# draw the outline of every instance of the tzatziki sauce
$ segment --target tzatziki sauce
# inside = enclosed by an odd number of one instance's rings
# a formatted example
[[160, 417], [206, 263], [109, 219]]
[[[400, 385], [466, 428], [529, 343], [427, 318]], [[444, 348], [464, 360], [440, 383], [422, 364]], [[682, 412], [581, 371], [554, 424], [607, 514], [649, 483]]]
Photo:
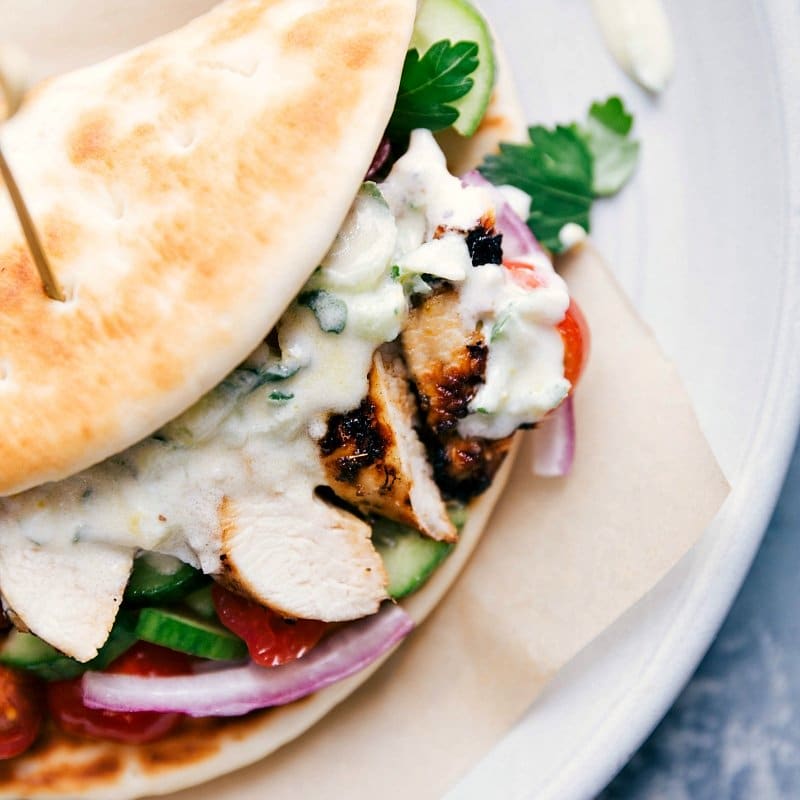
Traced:
[[486, 377], [459, 429], [464, 436], [506, 437], [521, 424], [536, 422], [561, 402], [571, 388], [563, 373], [564, 348], [556, 326], [563, 318], [569, 302], [568, 290], [540, 251], [531, 257], [541, 287], [531, 291], [516, 283], [510, 271], [498, 264], [473, 265], [464, 236], [478, 225], [494, 223], [493, 194], [480, 187], [467, 187], [447, 170], [444, 156], [429, 131], [415, 131], [407, 153], [397, 161], [385, 183], [364, 183], [331, 249], [277, 325], [277, 346], [264, 344], [227, 379], [176, 420], [137, 445], [73, 477], [0, 500], [0, 527], [44, 547], [62, 548], [76, 542], [99, 542], [175, 556], [213, 575], [220, 567], [219, 507], [224, 497], [269, 496], [296, 515], [311, 515], [323, 502], [313, 491], [326, 480], [317, 445], [330, 414], [356, 409], [368, 391], [368, 374], [375, 349], [397, 338], [408, 318], [412, 294], [431, 290], [424, 276], [449, 280], [459, 291], [461, 316], [466, 329], [481, 328], [489, 345]]

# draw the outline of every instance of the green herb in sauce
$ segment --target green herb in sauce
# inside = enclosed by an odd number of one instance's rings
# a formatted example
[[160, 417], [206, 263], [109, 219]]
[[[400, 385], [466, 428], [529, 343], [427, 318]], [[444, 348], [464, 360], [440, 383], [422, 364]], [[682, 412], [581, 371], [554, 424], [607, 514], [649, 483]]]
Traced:
[[324, 289], [303, 292], [298, 298], [298, 303], [312, 310], [322, 331], [329, 333], [340, 334], [345, 328], [347, 321], [347, 306], [344, 301]]
[[277, 402], [285, 402], [294, 398], [294, 393], [286, 393], [279, 391], [272, 391], [268, 396], [270, 401]]

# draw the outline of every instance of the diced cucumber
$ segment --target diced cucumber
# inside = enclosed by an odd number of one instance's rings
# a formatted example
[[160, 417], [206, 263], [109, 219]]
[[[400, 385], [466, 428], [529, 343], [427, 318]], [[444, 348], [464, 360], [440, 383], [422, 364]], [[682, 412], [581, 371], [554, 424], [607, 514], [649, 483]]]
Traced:
[[135, 559], [133, 569], [125, 593], [125, 600], [134, 604], [147, 604], [177, 601], [196, 588], [205, 580], [202, 573], [176, 558], [153, 553], [144, 553]]
[[33, 634], [12, 631], [0, 647], [0, 663], [26, 670], [47, 681], [66, 680], [76, 678], [88, 670], [102, 670], [131, 647], [138, 640], [135, 633], [136, 615], [131, 612], [121, 611], [118, 616], [107, 641], [93, 660], [87, 663], [81, 663], [63, 654]]
[[211, 592], [212, 584], [208, 584], [192, 592], [182, 599], [182, 604], [190, 611], [203, 619], [210, 620], [216, 620], [217, 616]]
[[459, 117], [453, 127], [462, 136], [472, 136], [478, 128], [490, 101], [495, 81], [495, 61], [491, 33], [486, 22], [478, 11], [466, 0], [422, 0], [417, 15], [411, 46], [418, 49], [421, 56], [435, 43], [442, 40], [475, 42], [479, 49], [479, 66], [471, 76], [474, 82], [472, 89], [465, 95], [451, 104], [459, 110]]
[[242, 400], [265, 384], [283, 381], [291, 377], [298, 372], [301, 366], [298, 362], [285, 361], [272, 357], [260, 366], [251, 368], [245, 367], [234, 370], [224, 380], [181, 415], [163, 427], [158, 434], [159, 438], [183, 447], [195, 446], [211, 439], [222, 425], [233, 413]]
[[171, 649], [211, 660], [238, 660], [246, 657], [248, 653], [247, 647], [244, 642], [221, 625], [191, 615], [160, 608], [144, 608], [140, 613], [136, 633], [140, 639]]
[[348, 306], [343, 300], [327, 290], [321, 289], [314, 289], [300, 293], [297, 299], [299, 305], [308, 307], [314, 314], [321, 330], [326, 333], [341, 334], [346, 326], [348, 315]]
[[459, 533], [462, 531], [466, 523], [468, 516], [468, 507], [459, 501], [450, 501], [447, 506], [447, 512], [451, 521]]
[[103, 670], [124, 653], [137, 641], [136, 627], [138, 620], [138, 613], [123, 609], [118, 614], [109, 637], [95, 658], [85, 666], [94, 671]]
[[419, 589], [452, 550], [453, 545], [428, 538], [414, 529], [380, 517], [373, 525], [372, 542], [382, 559], [389, 578], [387, 592], [391, 598], [400, 599]]
[[27, 670], [45, 680], [64, 680], [77, 677], [85, 671], [86, 666], [62, 654], [35, 635], [12, 630], [8, 635], [0, 649], [0, 663], [13, 667]]
[[397, 236], [397, 227], [395, 218], [379, 188], [374, 182], [365, 182], [362, 186], [333, 244], [321, 264], [320, 269], [309, 281], [309, 288], [329, 288], [335, 291], [350, 291], [374, 286], [381, 279], [394, 252]]

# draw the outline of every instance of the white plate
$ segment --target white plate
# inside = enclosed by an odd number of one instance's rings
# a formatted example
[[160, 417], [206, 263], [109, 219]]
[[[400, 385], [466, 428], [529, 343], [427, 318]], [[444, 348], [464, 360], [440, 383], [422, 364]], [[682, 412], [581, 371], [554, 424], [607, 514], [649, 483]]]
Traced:
[[[531, 121], [569, 120], [584, 113], [591, 99], [621, 93], [636, 111], [637, 131], [644, 144], [643, 161], [634, 183], [619, 197], [595, 209], [595, 238], [635, 303], [678, 365], [712, 446], [734, 489], [723, 511], [699, 545], [658, 588], [564, 671], [524, 719], [451, 793], [449, 798], [586, 798], [598, 793], [658, 722], [710, 644], [755, 553], [788, 463], [800, 412], [800, 90], [800, 9], [794, 0], [665, 0], [677, 40], [677, 73], [673, 84], [658, 101], [647, 96], [617, 71], [594, 26], [587, 0], [482, 0], [512, 60]], [[118, 47], [128, 13], [151, 20], [153, 33], [164, 29], [166, 16], [181, 17], [182, 7], [207, 5], [206, 0], [170, 0], [170, 4], [87, 3], [79, 26], [71, 25], [52, 0], [0, 0], [0, 37], [24, 41], [31, 28], [19, 20], [36, 18], [37, 72], [48, 73], [47, 53], [69, 45], [77, 63], [96, 60], [109, 53], [105, 31], [113, 30]]]
[[584, 112], [588, 101], [617, 91], [632, 104], [644, 149], [641, 167], [632, 187], [594, 213], [595, 238], [639, 309], [681, 371], [711, 445], [734, 489], [720, 516], [692, 553], [649, 596], [585, 651], [557, 679], [512, 732], [448, 795], [449, 800], [472, 798], [588, 798], [600, 791], [659, 721], [711, 643], [756, 552], [788, 464], [800, 414], [800, 105], [800, 7], [792, 0], [665, 0], [677, 42], [677, 71], [673, 85], [654, 101], [616, 70], [594, 26], [587, 0], [485, 0], [484, 4], [509, 51], [530, 120], [568, 120]]

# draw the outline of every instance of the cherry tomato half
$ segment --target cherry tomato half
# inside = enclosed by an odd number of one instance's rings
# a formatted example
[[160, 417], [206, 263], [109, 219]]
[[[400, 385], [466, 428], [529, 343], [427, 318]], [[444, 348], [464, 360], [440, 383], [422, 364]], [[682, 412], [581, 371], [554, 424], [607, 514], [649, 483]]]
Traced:
[[579, 379], [588, 359], [590, 344], [590, 331], [584, 315], [574, 299], [570, 299], [570, 303], [564, 318], [557, 328], [561, 335], [564, 346], [564, 372], [566, 379], [571, 382], [573, 390]]
[[0, 665], [0, 759], [8, 759], [18, 755], [28, 749], [38, 735], [43, 715], [43, 700], [40, 685], [32, 675]]
[[[590, 332], [585, 317], [575, 301], [570, 298], [570, 303], [563, 320], [558, 324], [557, 329], [561, 335], [564, 346], [564, 375], [574, 388], [582, 373], [588, 358], [590, 346]], [[511, 271], [513, 279], [521, 286], [525, 288], [534, 289], [543, 286], [532, 265], [523, 262], [505, 261], [504, 266]]]
[[[54, 682], [47, 684], [47, 701], [50, 712], [58, 725], [67, 732], [83, 736], [132, 744], [142, 744], [162, 738], [171, 732], [182, 719], [182, 715], [177, 713], [141, 712], [120, 712], [98, 709], [91, 709], [84, 705], [82, 697], [81, 678], [73, 680]], [[106, 671], [114, 673], [147, 676], [166, 676], [191, 673], [192, 659], [184, 654], [139, 641], [124, 654], [110, 665]]]
[[513, 278], [521, 287], [532, 289], [542, 287], [542, 282], [536, 273], [535, 269], [532, 265], [525, 262], [513, 261], [503, 261], [503, 266], [510, 271]]
[[328, 623], [314, 620], [286, 620], [273, 611], [229, 591], [218, 585], [213, 585], [212, 596], [217, 614], [222, 624], [245, 641], [253, 661], [265, 667], [278, 666], [301, 657], [318, 642], [328, 627]]

